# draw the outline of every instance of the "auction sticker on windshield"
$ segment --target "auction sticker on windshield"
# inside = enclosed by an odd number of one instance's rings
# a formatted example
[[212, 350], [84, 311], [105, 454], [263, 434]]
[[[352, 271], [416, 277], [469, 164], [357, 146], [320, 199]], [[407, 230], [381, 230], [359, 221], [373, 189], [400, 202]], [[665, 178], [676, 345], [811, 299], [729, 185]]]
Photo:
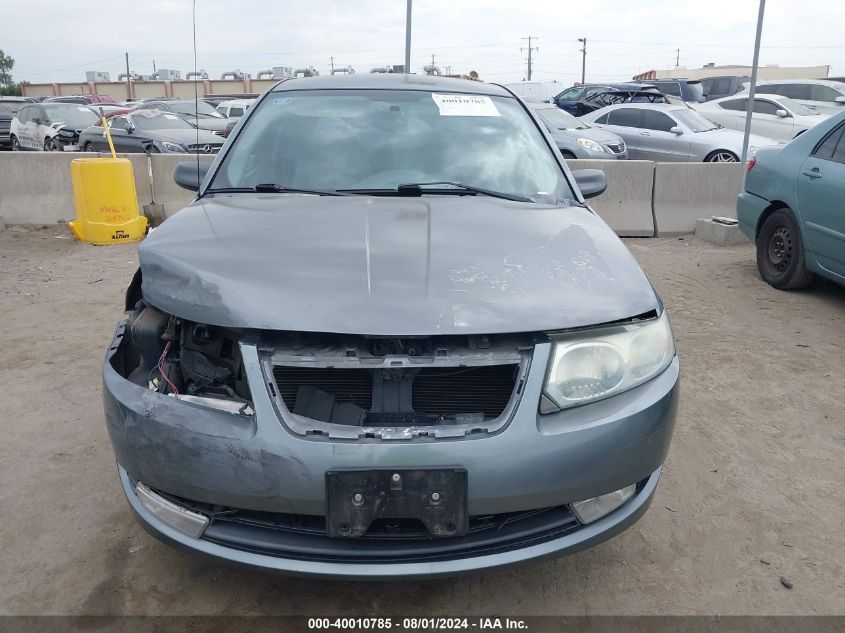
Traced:
[[492, 100], [489, 96], [477, 95], [455, 94], [444, 94], [432, 93], [432, 97], [439, 110], [440, 116], [476, 116], [497, 117], [501, 115]]

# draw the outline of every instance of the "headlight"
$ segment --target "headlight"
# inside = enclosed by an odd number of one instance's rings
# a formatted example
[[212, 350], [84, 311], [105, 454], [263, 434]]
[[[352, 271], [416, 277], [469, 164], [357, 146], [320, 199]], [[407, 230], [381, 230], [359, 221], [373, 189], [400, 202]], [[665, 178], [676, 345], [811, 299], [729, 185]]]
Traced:
[[73, 130], [59, 129], [58, 134], [63, 137], [70, 138], [71, 138], [75, 136], [75, 132]]
[[577, 144], [586, 149], [590, 151], [600, 152], [604, 152], [603, 147], [596, 142], [592, 140], [585, 138], [578, 138], [576, 141]]
[[186, 153], [187, 151], [185, 147], [179, 144], [164, 141], [160, 142], [165, 151]]
[[554, 345], [546, 381], [545, 394], [558, 408], [563, 409], [612, 396], [632, 388], [656, 376], [670, 364], [675, 354], [675, 348], [668, 317], [665, 311], [659, 318], [651, 321], [553, 337]]

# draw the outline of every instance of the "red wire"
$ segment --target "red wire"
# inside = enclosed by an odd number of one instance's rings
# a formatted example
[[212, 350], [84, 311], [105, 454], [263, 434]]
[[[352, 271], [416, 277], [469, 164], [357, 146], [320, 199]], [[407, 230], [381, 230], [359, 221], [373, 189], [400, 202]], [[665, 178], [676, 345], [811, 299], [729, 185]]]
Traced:
[[162, 365], [164, 359], [170, 347], [171, 343], [167, 342], [161, 355], [159, 359], [158, 366], [159, 371], [164, 380], [166, 381], [175, 395], [179, 395], [178, 390], [173, 382], [169, 378], [164, 371]]

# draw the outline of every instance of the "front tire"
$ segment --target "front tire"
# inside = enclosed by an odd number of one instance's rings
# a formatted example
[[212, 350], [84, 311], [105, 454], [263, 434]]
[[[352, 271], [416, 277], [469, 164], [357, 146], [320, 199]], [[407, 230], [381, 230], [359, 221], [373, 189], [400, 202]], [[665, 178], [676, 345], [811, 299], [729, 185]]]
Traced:
[[732, 152], [725, 150], [716, 150], [710, 154], [705, 158], [705, 162], [716, 163], [734, 163], [739, 161], [737, 155]]
[[95, 146], [91, 143], [90, 142], [85, 144], [84, 149], [85, 152], [96, 152], [98, 151]]
[[43, 150], [49, 152], [56, 151], [57, 147], [54, 140], [51, 138], [45, 138], [43, 145]]
[[806, 270], [804, 246], [799, 226], [791, 210], [786, 208], [775, 211], [766, 218], [759, 232], [757, 240], [757, 266], [762, 279], [775, 288], [783, 290], [797, 290], [807, 286], [813, 281], [813, 274]]
[[10, 139], [12, 152], [13, 151], [21, 151], [22, 149], [19, 141], [16, 136], [12, 135], [11, 135]]

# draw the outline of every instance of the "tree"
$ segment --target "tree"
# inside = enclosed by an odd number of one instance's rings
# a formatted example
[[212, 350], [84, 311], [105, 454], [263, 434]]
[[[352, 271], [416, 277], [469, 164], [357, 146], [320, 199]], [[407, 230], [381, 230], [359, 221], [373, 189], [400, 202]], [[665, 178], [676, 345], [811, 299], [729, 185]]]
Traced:
[[20, 87], [15, 84], [12, 78], [11, 71], [14, 65], [15, 61], [12, 57], [8, 56], [0, 48], [0, 96], [17, 95], [21, 94]]
[[4, 51], [0, 48], [0, 87], [7, 88], [12, 87], [14, 84], [11, 73], [15, 61], [12, 57], [5, 55]]

